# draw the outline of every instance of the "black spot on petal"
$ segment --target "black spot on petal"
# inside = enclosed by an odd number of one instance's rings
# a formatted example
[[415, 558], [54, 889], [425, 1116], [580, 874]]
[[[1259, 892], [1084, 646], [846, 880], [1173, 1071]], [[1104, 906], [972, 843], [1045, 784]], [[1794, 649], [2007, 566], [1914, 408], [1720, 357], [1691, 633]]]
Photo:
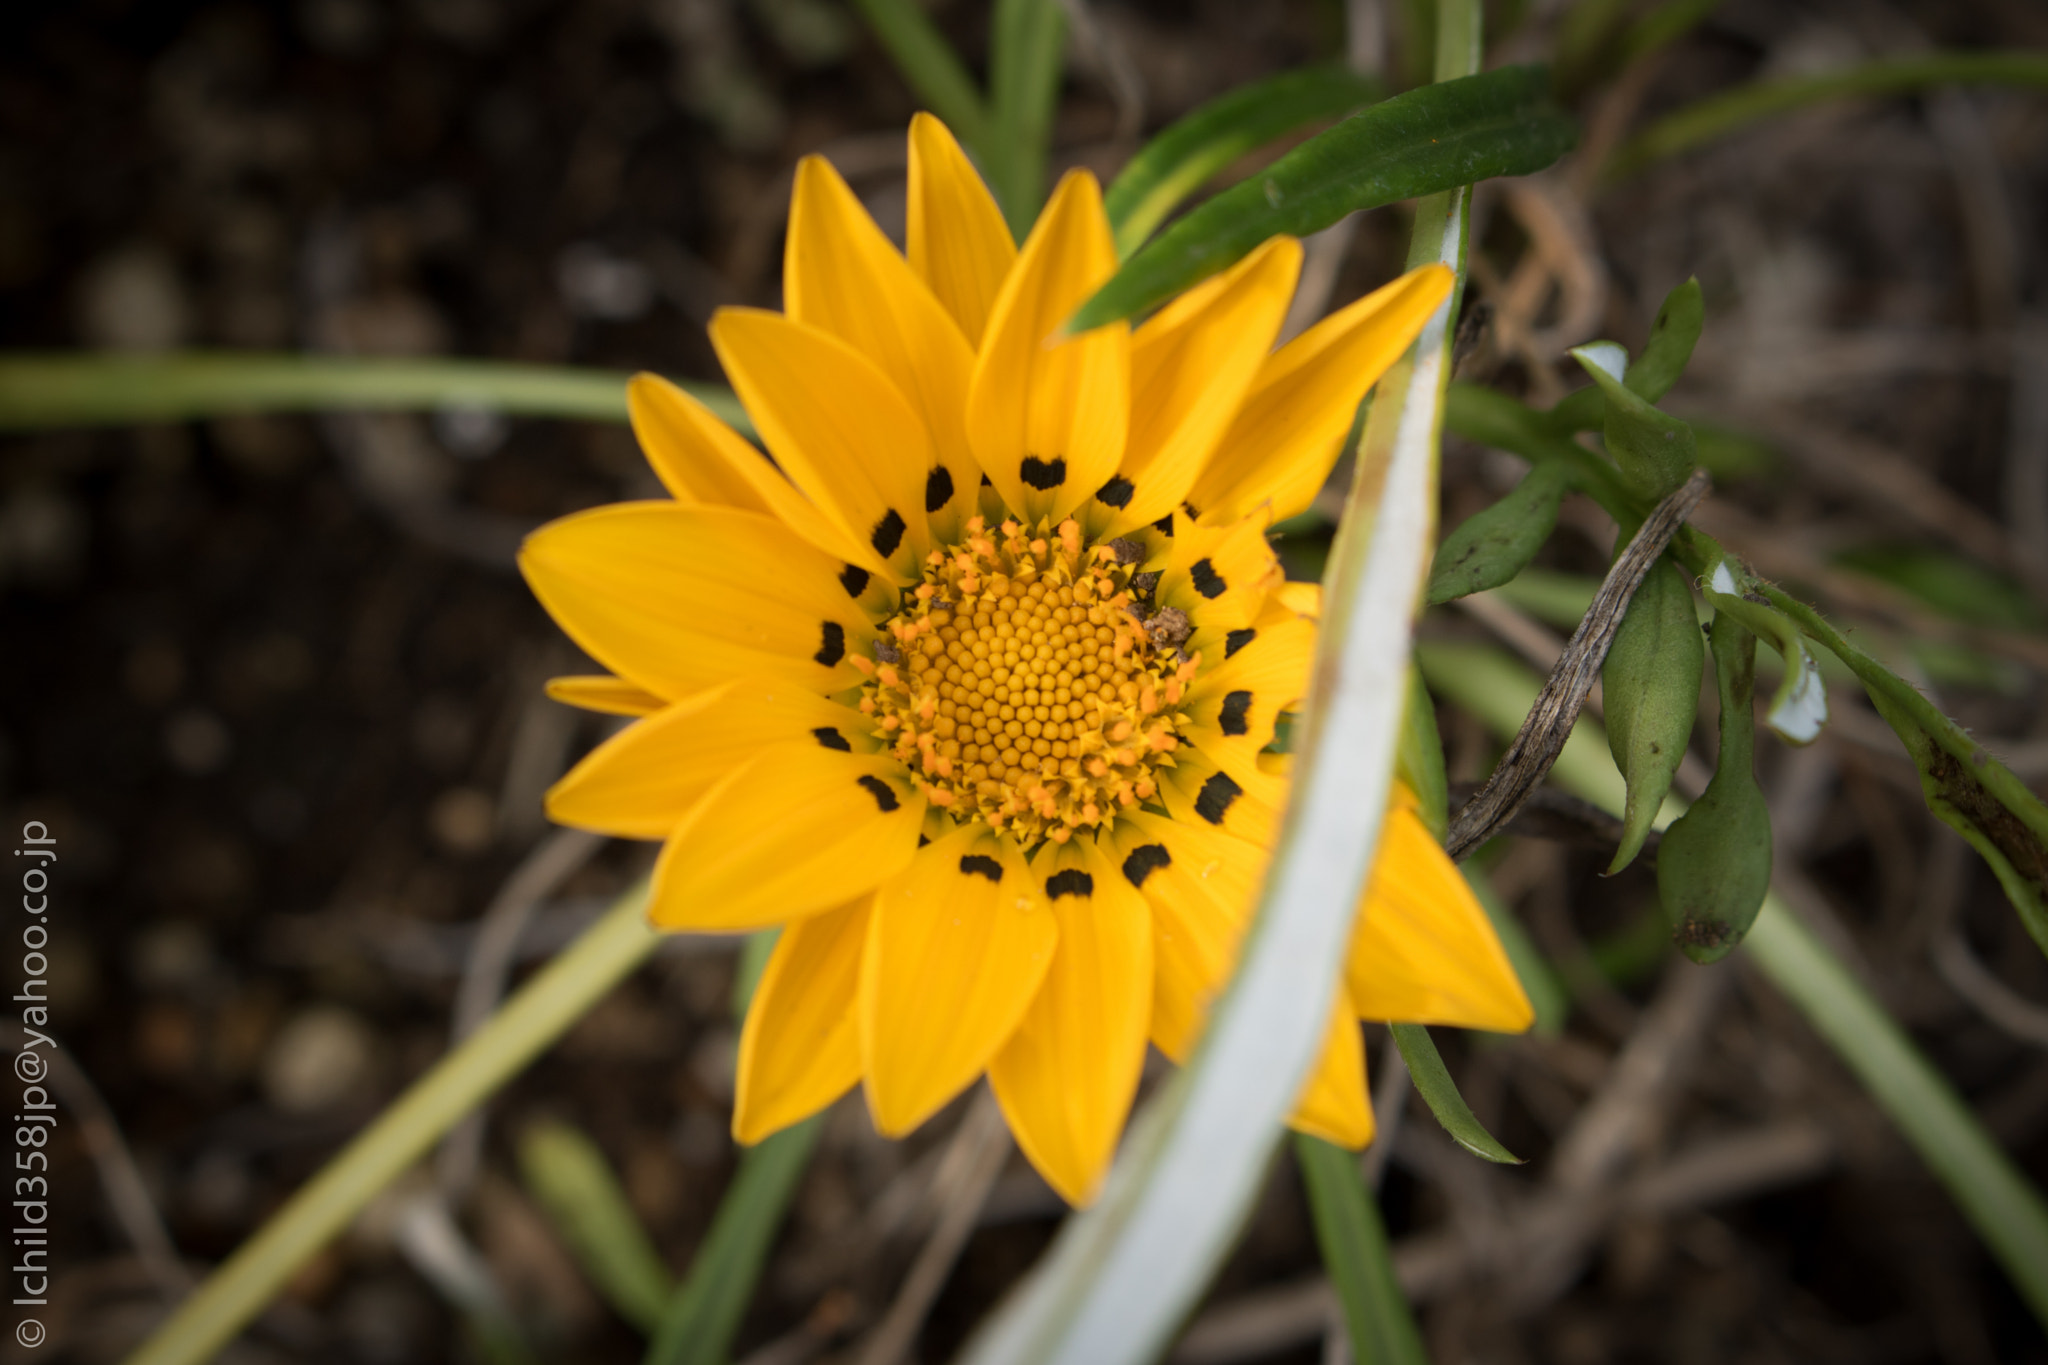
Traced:
[[823, 747], [840, 752], [851, 752], [849, 742], [837, 728], [829, 726], [823, 726], [812, 729], [811, 733]]
[[931, 470], [928, 475], [925, 493], [925, 505], [928, 513], [937, 512], [953, 498], [954, 484], [951, 473], [942, 465]]
[[1108, 506], [1120, 509], [1128, 506], [1134, 494], [1134, 486], [1130, 480], [1119, 475], [1111, 478], [1095, 493], [1096, 500]]
[[839, 575], [838, 581], [849, 596], [858, 599], [865, 590], [871, 578], [870, 572], [858, 566], [847, 564]]
[[1153, 529], [1168, 537], [1174, 536], [1174, 523], [1172, 514], [1168, 514], [1153, 523]]
[[979, 875], [994, 883], [1000, 883], [1002, 876], [1002, 867], [995, 859], [982, 855], [966, 855], [961, 858], [959, 864], [962, 875]]
[[1212, 600], [1222, 595], [1228, 588], [1226, 581], [1216, 572], [1210, 559], [1205, 558], [1196, 562], [1191, 568], [1190, 573], [1191, 581], [1196, 589], [1204, 598]]
[[813, 656], [816, 662], [829, 667], [837, 664], [845, 656], [845, 635], [843, 627], [837, 622], [822, 622], [822, 641], [820, 649]]
[[1167, 849], [1161, 844], [1146, 844], [1135, 849], [1123, 860], [1122, 871], [1134, 887], [1142, 888], [1145, 881], [1152, 872], [1171, 865], [1171, 858]]
[[900, 804], [896, 793], [886, 782], [872, 775], [863, 775], [857, 779], [858, 784], [869, 792], [875, 800], [881, 812], [888, 813], [897, 810]]
[[1241, 736], [1248, 732], [1248, 712], [1254, 697], [1249, 690], [1235, 690], [1225, 696], [1219, 715], [1218, 722], [1223, 734], [1231, 736]]
[[980, 478], [980, 487], [993, 487], [992, 481], [986, 473], [983, 473]]
[[918, 841], [918, 847], [922, 848], [929, 845], [932, 841], [929, 836], [921, 832]]
[[1092, 877], [1087, 872], [1077, 869], [1068, 869], [1055, 874], [1046, 880], [1046, 889], [1048, 897], [1055, 900], [1063, 896], [1092, 897], [1093, 885]]
[[1196, 800], [1196, 812], [1211, 824], [1220, 825], [1232, 803], [1242, 794], [1242, 787], [1226, 773], [1217, 772], [1204, 783]]
[[895, 552], [902, 540], [906, 527], [902, 516], [893, 509], [888, 509], [871, 531], [871, 543], [880, 555], [886, 558]]
[[1255, 629], [1247, 627], [1229, 631], [1225, 638], [1225, 660], [1231, 658], [1240, 650], [1253, 641], [1257, 633]]
[[1055, 458], [1050, 461], [1043, 461], [1033, 456], [1025, 456], [1020, 465], [1020, 477], [1024, 483], [1040, 491], [1049, 491], [1062, 485], [1066, 479], [1067, 468], [1064, 458]]

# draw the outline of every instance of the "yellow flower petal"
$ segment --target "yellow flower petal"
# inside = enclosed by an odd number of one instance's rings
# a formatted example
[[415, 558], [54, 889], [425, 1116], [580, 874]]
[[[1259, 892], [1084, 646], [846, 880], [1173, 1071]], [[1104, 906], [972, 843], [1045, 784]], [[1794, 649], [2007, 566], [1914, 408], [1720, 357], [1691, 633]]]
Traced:
[[1092, 1201], [1106, 1172], [1137, 1087], [1150, 1020], [1153, 977], [1150, 907], [1092, 841], [1076, 841], [1039, 856], [1032, 869], [1043, 874], [1059, 929], [1059, 947], [1041, 990], [1011, 1040], [989, 1067], [990, 1082], [1021, 1149], [1056, 1191], [1077, 1207]]
[[1438, 263], [1411, 272], [1328, 317], [1280, 349], [1264, 364], [1254, 387], [1188, 498], [1205, 517], [1230, 522], [1268, 504], [1272, 522], [1303, 512], [1326, 479], [1364, 393], [1407, 348], [1449, 290], [1454, 276]]
[[749, 1008], [739, 1047], [737, 1088], [732, 1125], [734, 1139], [749, 1146], [825, 1108], [859, 1081], [861, 1065], [854, 1006], [872, 897], [864, 896], [847, 905], [790, 924], [782, 930]]
[[657, 839], [667, 836], [707, 792], [733, 770], [772, 744], [813, 744], [842, 752], [874, 752], [867, 721], [858, 712], [788, 683], [734, 681], [677, 703], [617, 734], [593, 750], [547, 793], [547, 815], [558, 823], [624, 837]]
[[651, 714], [667, 704], [662, 698], [622, 679], [605, 675], [581, 675], [553, 678], [545, 684], [546, 695], [565, 704], [600, 713], [635, 717]]
[[1012, 1036], [1055, 956], [1060, 931], [1020, 854], [982, 829], [968, 825], [920, 850], [908, 869], [878, 892], [862, 965], [858, 1015], [868, 1103], [877, 1128], [890, 1137], [908, 1133], [974, 1081]]
[[1312, 620], [1319, 619], [1322, 600], [1321, 584], [1313, 582], [1300, 582], [1288, 581], [1276, 588], [1273, 595], [1283, 605], [1291, 611]]
[[1293, 238], [1273, 238], [1229, 270], [1181, 296], [1139, 327], [1132, 340], [1131, 428], [1119, 475], [1096, 500], [1116, 508], [1102, 520], [1112, 530], [1149, 524], [1180, 507], [1250, 389], [1276, 337], [1300, 273], [1301, 247]]
[[1366, 1064], [1358, 1018], [1346, 989], [1340, 984], [1323, 1050], [1305, 1084], [1289, 1120], [1290, 1127], [1347, 1149], [1358, 1150], [1370, 1144], [1376, 1123], [1366, 1082]]
[[1016, 247], [997, 205], [947, 127], [928, 113], [914, 115], [910, 128], [906, 243], [909, 263], [957, 322], [970, 345], [979, 346], [992, 306], [1017, 255]]
[[1347, 979], [1355, 1006], [1363, 1018], [1518, 1032], [1533, 1023], [1533, 1010], [1489, 920], [1458, 870], [1412, 808], [1412, 797], [1389, 808], [1376, 860], [1347, 957]]
[[819, 156], [799, 162], [786, 241], [784, 289], [788, 317], [837, 336], [881, 369], [919, 412], [932, 441], [936, 463], [924, 471], [923, 510], [931, 515], [934, 535], [953, 540], [974, 504], [981, 474], [967, 450], [963, 408], [975, 354], [959, 326], [882, 233], [835, 170]]
[[930, 538], [923, 510], [927, 476], [933, 462], [932, 442], [918, 413], [883, 371], [845, 342], [822, 330], [761, 310], [728, 308], [715, 314], [709, 330], [722, 365], [777, 463], [837, 528], [867, 553], [860, 562], [872, 568], [886, 567], [900, 582], [914, 579]]
[[659, 930], [750, 931], [822, 912], [884, 882], [906, 866], [914, 854], [927, 802], [910, 788], [893, 758], [843, 753], [801, 741], [773, 746], [730, 773], [697, 803], [669, 837], [655, 866], [649, 918]]
[[1218, 831], [1207, 832], [1139, 810], [1117, 825], [1114, 845], [1124, 879], [1140, 890], [1153, 912], [1155, 978], [1149, 1037], [1175, 1063], [1184, 1063], [1200, 1036], [1215, 998], [1220, 994], [1234, 966], [1268, 856], [1266, 850]]
[[734, 509], [623, 502], [572, 515], [538, 529], [523, 544], [518, 562], [533, 592], [573, 640], [624, 679], [662, 698], [679, 699], [737, 676], [760, 674], [791, 679], [824, 694], [857, 684], [861, 676], [845, 659], [867, 648], [873, 629], [839, 578], [844, 567], [770, 518]]
[[1160, 797], [1175, 820], [1191, 827], [1219, 830], [1267, 850], [1271, 847], [1286, 794], [1286, 780], [1263, 772], [1241, 776], [1225, 771], [1201, 749], [1190, 746], [1176, 753], [1176, 766], [1162, 773]]
[[1314, 623], [1297, 618], [1258, 629], [1250, 639], [1212, 668], [1205, 669], [1189, 689], [1187, 738], [1206, 756], [1242, 783], [1255, 785], [1261, 776], [1261, 751], [1273, 741], [1278, 713], [1297, 704], [1306, 693], [1316, 642]]
[[1259, 519], [1248, 518], [1227, 524], [1198, 524], [1176, 510], [1166, 556], [1157, 565], [1161, 573], [1155, 596], [1160, 605], [1178, 607], [1206, 630], [1232, 630], [1256, 622], [1270, 592], [1284, 581]]
[[1128, 323], [1116, 323], [1061, 342], [1054, 335], [1067, 318], [1115, 269], [1114, 248], [1095, 179], [1077, 170], [1064, 178], [1035, 226], [994, 305], [973, 373], [967, 408], [969, 439], [978, 462], [1007, 504], [1028, 520], [1065, 517], [1113, 476], [1122, 457], [1130, 410]]
[[754, 447], [686, 391], [658, 376], [640, 373], [628, 383], [629, 410], [635, 434], [654, 471], [679, 502], [730, 506], [774, 515], [825, 553], [872, 568], [881, 567], [870, 549], [835, 526]]

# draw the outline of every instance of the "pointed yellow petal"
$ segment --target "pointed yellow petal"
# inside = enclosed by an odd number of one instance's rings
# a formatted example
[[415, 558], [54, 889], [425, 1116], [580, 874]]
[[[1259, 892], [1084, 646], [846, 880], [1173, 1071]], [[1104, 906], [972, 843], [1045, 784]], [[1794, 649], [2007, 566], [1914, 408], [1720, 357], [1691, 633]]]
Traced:
[[547, 793], [547, 813], [556, 823], [632, 838], [665, 838], [712, 787], [770, 745], [807, 743], [842, 752], [871, 753], [877, 746], [869, 736], [870, 723], [856, 711], [787, 683], [736, 680], [675, 704], [612, 737], [592, 751]]
[[1204, 515], [1233, 520], [1267, 504], [1274, 522], [1303, 512], [1329, 474], [1361, 398], [1382, 373], [1405, 351], [1452, 285], [1452, 272], [1438, 263], [1411, 272], [1323, 320], [1272, 355], [1210, 462], [1198, 479], [1189, 499]]
[[1266, 850], [1217, 831], [1207, 832], [1139, 810], [1119, 820], [1114, 837], [1122, 877], [1140, 890], [1153, 911], [1155, 979], [1149, 1036], [1165, 1055], [1184, 1064], [1205, 1026], [1211, 1005], [1230, 978], [1267, 859]]
[[659, 376], [640, 373], [628, 385], [629, 410], [635, 432], [653, 470], [679, 502], [730, 506], [772, 514], [826, 553], [876, 570], [881, 566], [870, 549], [834, 526], [765, 456], [687, 392]]
[[984, 830], [969, 825], [921, 849], [907, 870], [878, 892], [863, 961], [858, 1015], [868, 1103], [878, 1129], [889, 1137], [908, 1133], [979, 1077], [1014, 1032], [1054, 957], [1060, 931], [1021, 856]]
[[1177, 607], [1205, 629], [1230, 630], [1253, 624], [1259, 617], [1270, 592], [1285, 580], [1266, 536], [1263, 518], [1245, 518], [1228, 524], [1196, 523], [1176, 510], [1166, 556], [1154, 565], [1162, 572], [1154, 595], [1161, 605]]
[[1304, 1087], [1289, 1121], [1290, 1127], [1342, 1147], [1358, 1151], [1371, 1143], [1376, 1126], [1366, 1081], [1366, 1064], [1358, 1018], [1347, 991], [1340, 985], [1324, 1048]]
[[781, 932], [748, 1011], [739, 1046], [737, 1091], [732, 1124], [734, 1139], [749, 1146], [825, 1108], [859, 1081], [861, 1064], [854, 1007], [872, 897], [864, 896], [848, 905], [787, 925]]
[[1486, 915], [1460, 873], [1413, 809], [1411, 797], [1391, 805], [1347, 960], [1347, 982], [1360, 1015], [1367, 1019], [1449, 1025], [1503, 1032], [1520, 1032], [1533, 1023], [1533, 1010]]
[[1272, 346], [1294, 290], [1301, 259], [1301, 246], [1293, 238], [1274, 237], [1228, 271], [1175, 300], [1139, 327], [1132, 340], [1131, 431], [1119, 474], [1124, 484], [1111, 480], [1109, 501], [1126, 499], [1108, 525], [1115, 529], [1147, 525], [1180, 507], [1251, 387]]
[[929, 113], [914, 115], [909, 134], [907, 251], [909, 262], [957, 322], [970, 345], [979, 346], [992, 306], [1016, 257], [1016, 247], [997, 205], [947, 127]]
[[1129, 327], [1120, 322], [1065, 341], [1055, 341], [1056, 329], [1115, 269], [1114, 248], [1095, 179], [1077, 170], [1064, 178], [1035, 226], [994, 305], [976, 363], [967, 408], [969, 438], [977, 460], [1009, 507], [1027, 519], [1066, 516], [1113, 476], [1122, 457], [1129, 419]]
[[886, 564], [899, 582], [913, 580], [929, 539], [923, 510], [927, 475], [933, 463], [932, 442], [918, 413], [884, 372], [844, 341], [820, 329], [760, 309], [720, 309], [710, 324], [711, 339], [727, 374], [778, 464], [837, 528], [867, 550], [871, 568]]
[[1108, 1167], [1138, 1084], [1150, 1018], [1153, 970], [1150, 907], [1093, 842], [1076, 841], [1036, 860], [1033, 871], [1042, 871], [1059, 925], [1059, 946], [1043, 986], [1011, 1040], [989, 1067], [990, 1082], [1021, 1149], [1057, 1192], [1077, 1207], [1091, 1202]]
[[1271, 847], [1286, 792], [1285, 779], [1261, 772], [1240, 777], [1223, 770], [1200, 749], [1189, 746], [1175, 753], [1176, 766], [1161, 773], [1160, 797], [1175, 820], [1193, 828], [1221, 831], [1266, 850]]
[[932, 440], [936, 463], [924, 471], [923, 510], [932, 515], [935, 534], [942, 540], [953, 540], [973, 505], [981, 474], [967, 450], [963, 410], [975, 354], [959, 326], [875, 224], [833, 167], [814, 155], [798, 164], [786, 243], [784, 289], [788, 317], [836, 336], [880, 368], [918, 411]]
[[1251, 640], [1212, 668], [1205, 669], [1188, 690], [1186, 737], [1206, 756], [1244, 784], [1258, 782], [1261, 751], [1273, 741], [1279, 713], [1296, 705], [1306, 693], [1317, 634], [1313, 622], [1296, 618], [1258, 629]]
[[838, 752], [809, 742], [774, 745], [728, 775], [694, 806], [665, 843], [654, 871], [649, 918], [660, 930], [751, 931], [842, 905], [898, 873], [914, 856], [926, 802], [903, 777], [901, 765], [891, 758]]
[[577, 675], [550, 679], [545, 685], [546, 695], [565, 704], [600, 713], [636, 717], [650, 714], [667, 704], [662, 698], [622, 679], [604, 675]]
[[518, 562], [532, 590], [568, 636], [622, 678], [662, 698], [680, 699], [737, 676], [759, 674], [792, 679], [822, 694], [857, 685], [862, 676], [844, 659], [867, 648], [873, 628], [839, 578], [844, 567], [769, 517], [733, 509], [652, 502], [611, 504], [557, 520], [528, 536]]
[[1299, 582], [1288, 581], [1275, 589], [1273, 596], [1288, 609], [1311, 620], [1319, 620], [1322, 601], [1321, 583]]

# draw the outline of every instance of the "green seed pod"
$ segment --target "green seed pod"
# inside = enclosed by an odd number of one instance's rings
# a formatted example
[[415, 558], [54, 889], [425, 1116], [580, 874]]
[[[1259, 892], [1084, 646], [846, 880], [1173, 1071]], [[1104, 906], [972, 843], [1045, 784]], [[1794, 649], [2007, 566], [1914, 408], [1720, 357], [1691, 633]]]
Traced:
[[1550, 463], [1534, 466], [1512, 493], [1463, 522], [1445, 538], [1432, 567], [1428, 590], [1428, 603], [1435, 605], [1505, 584], [1525, 567], [1553, 531], [1568, 480], [1562, 469]]
[[1755, 636], [1728, 612], [1718, 612], [1711, 635], [1720, 701], [1720, 753], [1715, 773], [1702, 797], [1665, 833], [1658, 852], [1657, 874], [1660, 898], [1678, 946], [1693, 960], [1704, 964], [1721, 959], [1737, 945], [1753, 923], [1769, 887], [1772, 856], [1772, 835], [1768, 812], [1753, 773]]
[[1686, 576], [1668, 557], [1660, 557], [1651, 567], [1622, 620], [1601, 671], [1609, 746], [1627, 784], [1623, 838], [1607, 873], [1617, 873], [1635, 859], [1665, 799], [1688, 744], [1696, 717], [1705, 652]]
[[1602, 428], [1603, 442], [1636, 493], [1647, 500], [1659, 500], [1681, 485], [1696, 463], [1696, 438], [1688, 424], [1659, 410], [1625, 384], [1626, 353], [1616, 342], [1595, 342], [1571, 350], [1602, 393], [1605, 411]]

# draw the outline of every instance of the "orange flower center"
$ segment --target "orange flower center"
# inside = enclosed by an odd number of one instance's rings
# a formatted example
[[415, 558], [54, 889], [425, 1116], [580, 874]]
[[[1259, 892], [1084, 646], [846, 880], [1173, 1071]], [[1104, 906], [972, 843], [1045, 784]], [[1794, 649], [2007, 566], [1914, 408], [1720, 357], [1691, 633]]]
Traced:
[[931, 553], [921, 583], [890, 620], [860, 706], [932, 802], [963, 824], [978, 819], [1032, 847], [1109, 823], [1116, 811], [1156, 795], [1155, 769], [1171, 765], [1182, 722], [1180, 703], [1200, 660], [1180, 650], [1192, 628], [1184, 613], [1171, 609], [1146, 614], [1151, 576], [1134, 571], [1143, 550], [1128, 540], [1085, 545], [1077, 522], [1028, 529], [1006, 520], [995, 534], [976, 516], [960, 543]]

